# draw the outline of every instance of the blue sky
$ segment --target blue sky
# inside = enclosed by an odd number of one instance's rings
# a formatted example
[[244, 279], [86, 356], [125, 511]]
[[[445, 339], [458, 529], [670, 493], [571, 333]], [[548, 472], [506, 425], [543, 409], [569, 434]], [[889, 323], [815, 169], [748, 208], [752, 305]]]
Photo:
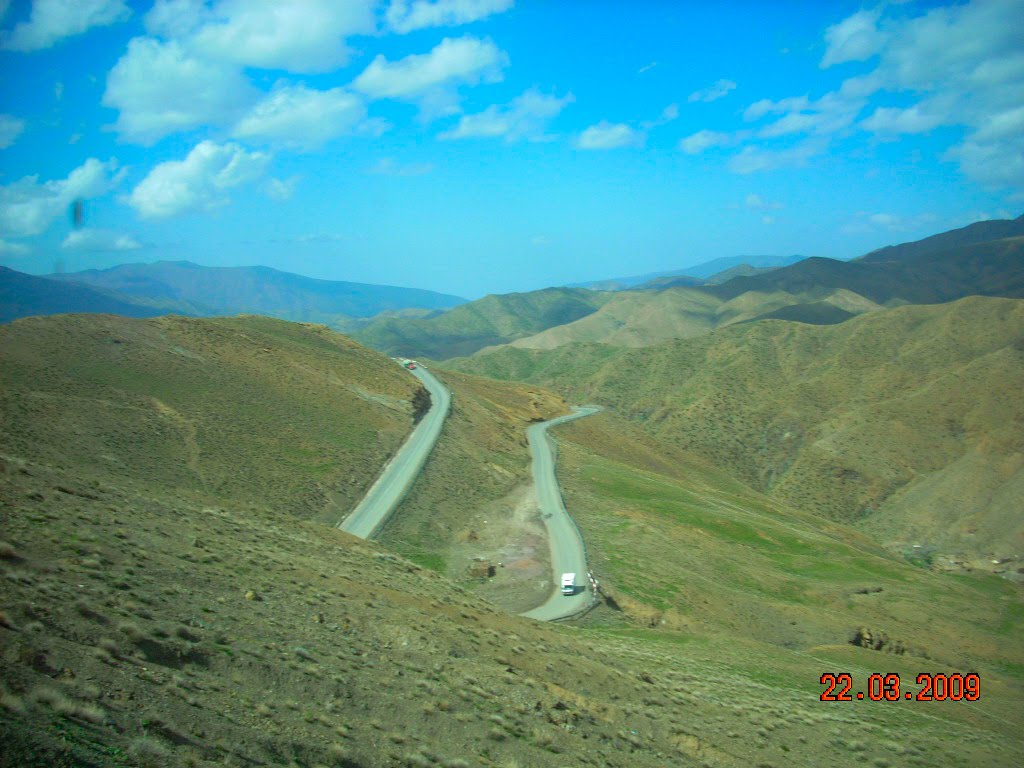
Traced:
[[[1018, 217], [1024, 204], [1024, 0], [974, 0], [968, 3], [676, 2], [649, 0], [294, 0], [162, 0], [156, 3], [103, 0], [0, 2], [0, 264], [36, 274], [166, 259], [217, 265], [261, 264], [316, 277], [427, 288], [469, 297], [683, 267], [721, 256], [795, 253], [845, 258], [986, 218]], [[84, 199], [84, 226], [73, 230], [67, 210], [74, 199]]]

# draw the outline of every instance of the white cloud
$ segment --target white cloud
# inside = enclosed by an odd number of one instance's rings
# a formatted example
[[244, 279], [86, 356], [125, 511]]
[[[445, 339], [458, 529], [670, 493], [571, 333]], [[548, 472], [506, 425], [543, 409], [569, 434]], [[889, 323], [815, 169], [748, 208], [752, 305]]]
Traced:
[[373, 98], [387, 98], [419, 100], [433, 107], [436, 112], [453, 112], [451, 89], [460, 83], [496, 82], [502, 78], [501, 70], [508, 64], [508, 56], [490, 41], [469, 37], [444, 39], [428, 53], [408, 56], [392, 63], [379, 54], [352, 84], [355, 88]]
[[[840, 88], [815, 100], [802, 95], [775, 101], [763, 100], [750, 105], [743, 116], [749, 121], [776, 114], [781, 117], [758, 130], [758, 137], [808, 136], [827, 141], [828, 137], [860, 129], [886, 137], [923, 133], [939, 127], [961, 127], [965, 136], [940, 157], [959, 163], [962, 173], [984, 185], [1024, 190], [1024, 48], [1021, 44], [1020, 21], [1024, 5], [1020, 0], [974, 0], [966, 3], [940, 5], [918, 16], [885, 16], [885, 9], [858, 12], [826, 30], [827, 50], [821, 64], [823, 68], [846, 61], [863, 61], [877, 55], [877, 62], [868, 73], [845, 80]], [[737, 169], [773, 164], [760, 162], [764, 151], [775, 152], [778, 157], [800, 159], [800, 152], [753, 149], [735, 160]], [[884, 106], [873, 108], [867, 118], [859, 118], [871, 105], [870, 98], [881, 92], [899, 93], [905, 102], [902, 107]]]
[[13, 145], [24, 129], [25, 125], [25, 121], [8, 114], [0, 114], [0, 149], [5, 149]]
[[607, 150], [629, 146], [637, 146], [642, 145], [645, 139], [644, 133], [622, 123], [614, 124], [607, 121], [601, 121], [600, 123], [590, 126], [580, 133], [575, 143], [579, 149], [590, 150]]
[[434, 170], [434, 165], [430, 163], [418, 163], [400, 164], [392, 158], [381, 158], [377, 163], [370, 167], [367, 172], [374, 175], [395, 176], [418, 176], [428, 174]]
[[861, 127], [869, 131], [882, 134], [912, 134], [928, 132], [943, 122], [943, 115], [936, 113], [930, 113], [925, 105], [917, 104], [905, 109], [895, 108], [878, 108], [866, 119], [861, 122]]
[[430, 2], [423, 0], [415, 0], [411, 3], [406, 0], [392, 0], [386, 12], [387, 22], [394, 31], [402, 34], [415, 30], [428, 27], [461, 25], [482, 19], [494, 14], [504, 12], [513, 6], [515, 0], [437, 0]]
[[161, 218], [198, 210], [211, 210], [229, 203], [226, 190], [255, 180], [262, 176], [270, 160], [269, 155], [261, 152], [250, 152], [233, 143], [219, 145], [209, 141], [198, 143], [183, 161], [170, 161], [159, 164], [137, 185], [128, 198], [128, 202], [145, 218]]
[[862, 127], [892, 133], [894, 128], [923, 130], [925, 125], [963, 126], [967, 135], [943, 156], [958, 162], [964, 174], [986, 185], [1024, 190], [1024, 131], [1020, 130], [1024, 100], [1024, 49], [1020, 41], [1020, 21], [1023, 8], [1020, 0], [976, 0], [968, 4], [934, 8], [921, 16], [890, 24], [891, 36], [881, 53], [875, 76], [886, 90], [915, 94], [920, 100], [898, 113], [883, 113], [876, 120], [874, 114]]
[[123, 0], [34, 0], [29, 19], [16, 25], [11, 31], [2, 33], [0, 47], [10, 50], [26, 52], [46, 49], [63, 39], [83, 33], [93, 27], [110, 25], [128, 18], [132, 14]]
[[842, 89], [827, 93], [815, 102], [804, 97], [785, 99], [775, 102], [763, 100], [751, 105], [744, 113], [746, 119], [755, 119], [760, 116], [779, 113], [783, 116], [760, 129], [757, 134], [763, 138], [772, 138], [800, 133], [822, 135], [832, 135], [851, 126], [866, 104], [866, 98]]
[[728, 146], [734, 143], [734, 137], [727, 133], [708, 130], [702, 130], [680, 140], [678, 147], [688, 154], [699, 154], [708, 149], [718, 146]]
[[266, 181], [262, 188], [263, 192], [272, 199], [282, 202], [291, 199], [300, 180], [299, 176], [295, 175], [286, 179], [270, 178]]
[[25, 256], [31, 253], [32, 249], [28, 246], [24, 244], [11, 242], [0, 239], [0, 257], [11, 257], [15, 258]]
[[131, 235], [119, 233], [109, 230], [85, 228], [70, 232], [62, 242], [61, 247], [70, 250], [90, 252], [138, 250], [143, 246]]
[[344, 40], [349, 36], [374, 32], [374, 0], [307, 0], [283, 3], [278, 0], [222, 0], [213, 6], [210, 13], [189, 38], [190, 45], [194, 50], [212, 58], [228, 61], [244, 66], [302, 72], [328, 72], [346, 64], [351, 53]]
[[838, 23], [827, 28], [825, 32], [826, 52], [820, 65], [823, 69], [836, 64], [853, 61], [863, 61], [875, 55], [885, 43], [885, 36], [877, 27], [881, 12], [877, 10], [861, 10]]
[[643, 66], [637, 70], [637, 75], [642, 74], [647, 72], [654, 68], [658, 65], [658, 61], [653, 61]]
[[791, 167], [800, 167], [806, 164], [807, 160], [824, 152], [826, 144], [820, 141], [807, 141], [802, 144], [784, 149], [774, 149], [757, 146], [747, 146], [729, 160], [728, 167], [734, 173], [745, 174]]
[[41, 234], [58, 218], [67, 214], [72, 203], [77, 199], [89, 199], [104, 195], [120, 182], [122, 175], [114, 172], [118, 164], [113, 160], [105, 163], [91, 157], [70, 173], [66, 179], [39, 183], [37, 176], [29, 176], [0, 187], [0, 231], [9, 236], [22, 237]]
[[490, 137], [501, 137], [510, 142], [519, 140], [540, 141], [548, 138], [545, 132], [548, 125], [574, 98], [571, 93], [563, 97], [545, 94], [534, 88], [527, 91], [509, 103], [501, 106], [493, 105], [480, 113], [462, 116], [455, 128], [438, 135], [442, 139], [456, 139]]
[[366, 109], [360, 97], [340, 87], [322, 91], [307, 88], [303, 85], [280, 84], [255, 106], [234, 126], [233, 135], [239, 138], [267, 141], [298, 149], [315, 149], [332, 139], [355, 130], [366, 117]]
[[233, 66], [192, 56], [178, 41], [162, 42], [152, 38], [136, 38], [130, 41], [128, 49], [108, 75], [103, 104], [121, 111], [114, 127], [125, 139], [149, 145], [166, 135], [212, 123], [226, 123], [235, 120], [254, 99], [255, 93], [242, 73]]
[[745, 200], [747, 207], [757, 210], [774, 210], [781, 209], [785, 206], [779, 202], [769, 201], [756, 194], [748, 194]]
[[689, 102], [712, 102], [722, 98], [737, 87], [736, 83], [730, 80], [725, 79], [721, 79], [712, 85], [706, 88], [691, 93], [688, 99]]
[[205, 0], [157, 0], [144, 18], [144, 26], [149, 34], [170, 38], [180, 38], [194, 31], [204, 23], [213, 17]]

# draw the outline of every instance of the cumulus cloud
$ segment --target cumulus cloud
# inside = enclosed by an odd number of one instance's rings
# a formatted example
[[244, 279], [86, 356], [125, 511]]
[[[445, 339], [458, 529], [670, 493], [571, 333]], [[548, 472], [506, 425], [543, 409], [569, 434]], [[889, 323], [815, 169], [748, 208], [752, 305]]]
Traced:
[[337, 137], [353, 131], [366, 117], [366, 110], [361, 98], [341, 87], [325, 90], [310, 89], [302, 85], [280, 84], [252, 108], [233, 128], [234, 137], [275, 143], [296, 149], [314, 149]]
[[25, 121], [8, 114], [0, 114], [0, 149], [5, 149], [15, 143], [17, 139], [23, 131], [25, 126]]
[[415, 0], [411, 3], [406, 0], [392, 0], [386, 12], [386, 19], [392, 30], [402, 34], [427, 27], [452, 26], [473, 22], [510, 9], [514, 4], [514, 0], [435, 0], [431, 3], [424, 0]]
[[23, 237], [41, 234], [57, 219], [66, 215], [73, 201], [98, 197], [107, 193], [121, 181], [122, 174], [116, 173], [117, 161], [102, 162], [91, 157], [64, 179], [40, 183], [37, 176], [28, 176], [6, 185], [0, 186], [0, 231], [9, 236]]
[[705, 129], [697, 132], [680, 140], [679, 144], [679, 148], [688, 154], [699, 154], [708, 149], [718, 146], [728, 146], [734, 143], [735, 140], [731, 134], [727, 133], [708, 130]]
[[142, 248], [142, 244], [130, 235], [115, 232], [110, 230], [87, 228], [71, 231], [63, 241], [61, 245], [62, 249], [87, 252], [122, 251], [136, 250]]
[[[939, 127], [960, 127], [964, 137], [941, 156], [958, 164], [965, 175], [987, 186], [1024, 190], [1024, 50], [1020, 43], [1021, 0], [977, 0], [932, 8], [919, 15], [887, 18], [882, 10], [860, 11], [826, 30], [827, 49], [821, 65], [825, 67], [848, 61], [862, 61], [878, 57], [869, 73], [846, 79], [839, 88], [814, 101], [806, 96], [755, 102], [746, 111], [744, 117], [752, 122], [771, 115], [778, 118], [756, 131], [761, 139], [802, 136], [827, 140], [829, 136], [865, 131], [885, 137], [923, 133]], [[882, 92], [900, 94], [903, 105], [871, 108], [871, 98]], [[740, 169], [760, 164], [761, 149], [753, 149], [734, 163]]]
[[180, 38], [194, 31], [207, 21], [212, 20], [212, 14], [205, 0], [157, 0], [143, 19], [145, 28], [150, 34], [167, 38]]
[[212, 123], [226, 123], [235, 120], [254, 100], [255, 92], [241, 72], [233, 66], [193, 56], [176, 40], [164, 42], [151, 38], [136, 38], [130, 41], [128, 49], [108, 75], [103, 104], [120, 111], [115, 128], [125, 139], [149, 145], [166, 135]]
[[576, 144], [577, 148], [587, 150], [607, 150], [629, 146], [639, 146], [644, 142], [645, 136], [642, 132], [622, 123], [611, 123], [606, 120], [588, 127], [577, 137]]
[[124, 20], [130, 16], [131, 12], [123, 0], [34, 0], [29, 19], [16, 25], [12, 30], [2, 33], [0, 44], [3, 49], [25, 52], [46, 49], [66, 38], [81, 34], [94, 27], [105, 26]]
[[283, 3], [278, 0], [220, 0], [203, 18], [191, 35], [190, 44], [195, 50], [213, 58], [230, 61], [243, 66], [285, 70], [295, 72], [325, 72], [333, 70], [347, 63], [351, 52], [345, 41], [348, 36], [373, 32], [375, 0], [305, 0], [301, 2]]
[[875, 55], [884, 45], [886, 37], [877, 27], [881, 13], [877, 10], [861, 10], [838, 23], [827, 28], [825, 32], [826, 52], [819, 66], [826, 68], [836, 64], [852, 61], [863, 61]]
[[549, 124], [574, 98], [571, 93], [563, 97], [545, 94], [536, 89], [530, 89], [509, 103], [501, 106], [493, 105], [480, 113], [462, 116], [454, 128], [439, 135], [440, 139], [491, 138], [502, 138], [509, 142], [521, 140], [542, 141], [550, 137], [545, 133]]
[[145, 218], [164, 218], [192, 211], [211, 210], [229, 203], [227, 190], [256, 180], [263, 175], [270, 159], [269, 155], [261, 152], [249, 152], [233, 142], [220, 145], [210, 141], [203, 141], [191, 150], [184, 160], [159, 163], [132, 191], [127, 201]]
[[469, 37], [444, 39], [428, 53], [412, 55], [391, 63], [381, 54], [354, 80], [353, 87], [372, 98], [389, 98], [419, 101], [433, 106], [435, 111], [452, 112], [452, 91], [457, 85], [499, 81], [502, 77], [502, 70], [508, 63], [508, 56], [490, 41]]
[[706, 88], [691, 93], [688, 99], [689, 102], [712, 102], [722, 98], [737, 87], [736, 83], [730, 80], [725, 79], [721, 79], [712, 85]]

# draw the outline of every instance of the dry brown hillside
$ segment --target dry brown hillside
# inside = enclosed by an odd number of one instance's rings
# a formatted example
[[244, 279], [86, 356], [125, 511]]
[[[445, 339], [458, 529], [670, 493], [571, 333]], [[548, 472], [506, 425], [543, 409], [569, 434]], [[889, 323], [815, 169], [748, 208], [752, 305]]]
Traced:
[[23, 458], [106, 477], [121, 478], [204, 498], [271, 503], [280, 511], [308, 518], [335, 520], [360, 496], [413, 426], [411, 399], [419, 385], [390, 360], [324, 328], [257, 317], [206, 319], [171, 317], [142, 320], [103, 315], [62, 315], [19, 320], [0, 328], [0, 359], [3, 363], [0, 402], [7, 451]]
[[774, 320], [724, 329], [696, 338], [638, 350], [613, 350], [601, 345], [571, 345], [554, 351], [504, 350], [459, 365], [492, 376], [552, 384], [572, 398], [603, 403], [643, 425], [648, 433], [693, 452], [790, 505], [835, 519], [854, 522], [882, 534], [892, 547], [937, 547], [947, 555], [1024, 555], [1024, 521], [1020, 516], [1024, 454], [1024, 401], [1010, 393], [1024, 391], [1024, 300], [970, 298], [946, 305], [906, 307], [862, 316], [827, 328]]

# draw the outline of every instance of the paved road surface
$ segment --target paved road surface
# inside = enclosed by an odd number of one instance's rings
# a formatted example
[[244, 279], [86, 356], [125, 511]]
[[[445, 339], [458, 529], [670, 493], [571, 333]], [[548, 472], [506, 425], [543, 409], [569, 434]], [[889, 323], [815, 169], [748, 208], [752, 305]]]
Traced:
[[[588, 571], [584, 546], [580, 533], [565, 508], [554, 470], [554, 461], [547, 432], [548, 428], [577, 418], [590, 415], [602, 409], [594, 406], [573, 408], [574, 413], [528, 427], [527, 433], [530, 450], [533, 457], [532, 468], [539, 508], [548, 533], [554, 584], [552, 593], [546, 602], [523, 615], [530, 618], [549, 621], [572, 615], [588, 607], [594, 597], [587, 577]], [[563, 596], [560, 591], [561, 574], [576, 573], [577, 593], [572, 596]]]
[[410, 372], [423, 383], [431, 395], [431, 408], [415, 428], [405, 443], [386, 466], [377, 480], [351, 514], [336, 527], [362, 538], [371, 538], [376, 535], [412, 486], [437, 441], [450, 408], [450, 392], [432, 374], [420, 366]]

